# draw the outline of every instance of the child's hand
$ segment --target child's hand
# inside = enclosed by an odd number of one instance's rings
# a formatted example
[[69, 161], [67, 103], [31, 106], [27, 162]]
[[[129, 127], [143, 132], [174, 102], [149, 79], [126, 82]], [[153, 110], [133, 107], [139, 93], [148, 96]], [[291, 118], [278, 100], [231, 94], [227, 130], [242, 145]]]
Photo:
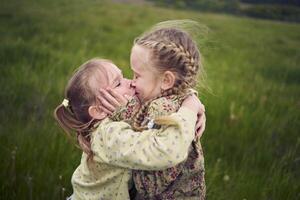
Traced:
[[205, 110], [204, 112], [200, 113], [202, 114], [198, 113], [197, 117], [198, 115], [198, 117], [195, 130], [196, 130], [195, 137], [196, 135], [195, 140], [196, 140], [200, 139], [205, 129], [206, 123], [206, 119]]
[[182, 106], [186, 107], [193, 111], [197, 112], [198, 119], [197, 120], [195, 127], [196, 132], [195, 133], [196, 139], [200, 138], [202, 135], [205, 129], [206, 118], [205, 113], [205, 109], [204, 105], [203, 105], [195, 94], [189, 96], [183, 101]]
[[99, 100], [101, 104], [100, 108], [105, 112], [110, 115], [118, 108], [122, 106], [126, 106], [130, 98], [130, 97], [126, 95], [124, 96], [115, 92], [115, 91], [109, 88], [105, 89], [107, 90], [101, 89], [100, 90], [100, 95], [98, 96], [98, 100]]

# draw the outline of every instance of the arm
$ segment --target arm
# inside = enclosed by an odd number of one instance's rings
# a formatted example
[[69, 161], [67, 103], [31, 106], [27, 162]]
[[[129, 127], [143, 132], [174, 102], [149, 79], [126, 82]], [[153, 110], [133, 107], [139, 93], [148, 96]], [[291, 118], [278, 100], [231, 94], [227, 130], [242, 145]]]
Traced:
[[191, 108], [181, 107], [178, 112], [171, 115], [171, 116], [177, 124], [175, 125], [163, 127], [160, 129], [151, 129], [140, 132], [136, 132], [131, 129], [130, 125], [124, 122], [113, 122], [107, 119], [103, 121], [92, 137], [92, 149], [94, 153], [94, 160], [118, 166], [132, 169], [151, 170], [156, 170], [165, 169], [178, 164], [186, 159], [189, 147], [195, 135], [195, 125], [198, 114], [190, 109]]

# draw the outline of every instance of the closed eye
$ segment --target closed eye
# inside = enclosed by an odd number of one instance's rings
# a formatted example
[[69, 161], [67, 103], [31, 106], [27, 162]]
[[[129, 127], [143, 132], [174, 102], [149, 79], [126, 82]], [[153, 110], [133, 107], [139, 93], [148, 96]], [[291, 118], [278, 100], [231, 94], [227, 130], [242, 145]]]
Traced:
[[121, 82], [120, 82], [115, 86], [117, 87], [121, 86]]

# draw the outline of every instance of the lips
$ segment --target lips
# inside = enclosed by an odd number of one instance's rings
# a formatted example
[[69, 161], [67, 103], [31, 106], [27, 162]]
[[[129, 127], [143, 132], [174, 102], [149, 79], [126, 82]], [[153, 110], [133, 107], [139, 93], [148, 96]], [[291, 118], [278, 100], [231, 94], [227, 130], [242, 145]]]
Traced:
[[136, 90], [134, 94], [139, 100], [140, 101], [141, 101], [141, 97], [140, 99], [139, 94]]
[[130, 90], [130, 92], [128, 92], [128, 95], [131, 96], [135, 96], [135, 91], [134, 90]]

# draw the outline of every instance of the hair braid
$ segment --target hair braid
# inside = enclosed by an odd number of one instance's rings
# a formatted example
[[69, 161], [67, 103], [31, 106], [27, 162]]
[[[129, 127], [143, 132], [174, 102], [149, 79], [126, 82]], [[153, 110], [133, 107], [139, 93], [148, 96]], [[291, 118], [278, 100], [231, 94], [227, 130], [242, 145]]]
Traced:
[[[168, 70], [174, 72], [176, 77], [175, 83], [173, 87], [163, 92], [158, 98], [165, 96], [173, 95], [177, 95], [179, 96], [181, 103], [189, 92], [188, 89], [193, 88], [196, 84], [198, 71], [201, 66], [200, 59], [200, 53], [195, 42], [192, 39], [187, 33], [179, 29], [173, 28], [160, 28], [146, 33], [139, 38], [135, 39], [134, 44], [143, 46], [151, 50], [151, 57], [152, 66], [163, 72]], [[151, 99], [143, 105], [139, 112], [138, 111], [134, 117], [134, 128], [144, 128], [140, 126], [144, 120], [146, 113], [151, 101], [155, 99]]]
[[[197, 52], [199, 55], [199, 50], [198, 52], [197, 50], [195, 55], [193, 55], [189, 52], [188, 48], [184, 48], [183, 45], [175, 43], [176, 42], [161, 40], [156, 41], [154, 40], [147, 40], [147, 38], [138, 40], [136, 40], [136, 43], [143, 46], [150, 48], [157, 52], [157, 54], [162, 56], [162, 57], [166, 55], [171, 55], [172, 58], [177, 61], [177, 63], [181, 66], [182, 70], [182, 71], [186, 73], [178, 79], [184, 80], [180, 82], [183, 84], [178, 88], [182, 90], [186, 88], [193, 87], [196, 83], [195, 77], [197, 74], [199, 67], [199, 62], [195, 62], [200, 58], [197, 58]], [[178, 83], [175, 87], [179, 87]], [[187, 84], [184, 83], [189, 83]]]
[[134, 114], [132, 127], [133, 127], [134, 130], [139, 131], [145, 130], [146, 128], [142, 126], [143, 121], [145, 120], [145, 116], [150, 105], [152, 101], [154, 101], [156, 99], [160, 98], [164, 96], [163, 94], [162, 94], [157, 97], [151, 99], [147, 101], [142, 105], [141, 109]]

